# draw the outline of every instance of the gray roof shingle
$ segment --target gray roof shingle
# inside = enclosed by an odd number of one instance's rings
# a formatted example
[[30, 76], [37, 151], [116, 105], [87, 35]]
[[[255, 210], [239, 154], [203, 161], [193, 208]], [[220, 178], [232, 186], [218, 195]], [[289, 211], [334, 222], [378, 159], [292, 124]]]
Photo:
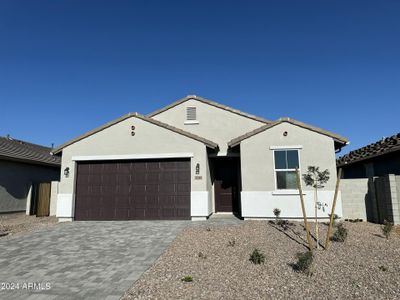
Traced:
[[364, 160], [379, 156], [396, 151], [400, 151], [400, 132], [390, 137], [382, 139], [381, 140], [358, 149], [351, 151], [347, 154], [338, 158], [337, 161], [337, 166], [339, 167], [347, 165]]
[[37, 164], [56, 166], [60, 166], [61, 162], [60, 157], [51, 154], [51, 148], [15, 139], [8, 137], [0, 137], [0, 159], [5, 159], [21, 161], [28, 163]]

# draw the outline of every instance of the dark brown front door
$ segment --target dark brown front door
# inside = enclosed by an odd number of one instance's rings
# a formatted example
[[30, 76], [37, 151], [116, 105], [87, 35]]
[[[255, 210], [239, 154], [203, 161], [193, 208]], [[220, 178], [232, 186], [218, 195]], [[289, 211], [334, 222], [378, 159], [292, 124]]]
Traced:
[[175, 159], [173, 160], [151, 160], [129, 161], [85, 162], [78, 163], [77, 170], [75, 213], [75, 220], [130, 220], [173, 219], [190, 219], [190, 160]]
[[214, 161], [214, 168], [215, 208], [216, 212], [228, 212], [239, 213], [239, 208], [240, 204], [239, 197], [239, 158], [215, 158]]

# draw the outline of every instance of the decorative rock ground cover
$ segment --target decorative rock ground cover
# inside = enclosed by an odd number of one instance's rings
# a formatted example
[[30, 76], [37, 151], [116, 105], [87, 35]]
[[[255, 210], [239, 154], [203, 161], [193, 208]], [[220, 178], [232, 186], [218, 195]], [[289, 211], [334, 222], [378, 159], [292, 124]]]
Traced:
[[[306, 251], [306, 236], [302, 223], [294, 223], [288, 230], [264, 221], [245, 221], [238, 224], [226, 225], [199, 225], [186, 228], [149, 270], [142, 275], [124, 295], [123, 299], [348, 299], [352, 298], [363, 299], [400, 299], [400, 237], [396, 228], [388, 241], [383, 237], [380, 225], [368, 223], [343, 223], [348, 230], [347, 240], [343, 243], [333, 242], [329, 250], [314, 251], [313, 276], [294, 271], [293, 266], [296, 262], [296, 253]], [[265, 264], [256, 265], [250, 262], [249, 257], [255, 248], [265, 255]], [[328, 225], [320, 224], [320, 237], [323, 242]], [[181, 279], [189, 275], [194, 280], [187, 282]]]

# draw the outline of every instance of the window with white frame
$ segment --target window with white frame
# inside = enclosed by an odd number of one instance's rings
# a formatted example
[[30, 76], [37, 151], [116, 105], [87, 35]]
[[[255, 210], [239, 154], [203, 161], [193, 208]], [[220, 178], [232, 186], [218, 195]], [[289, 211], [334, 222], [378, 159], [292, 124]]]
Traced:
[[276, 179], [276, 188], [279, 190], [291, 189], [292, 190], [297, 188], [296, 168], [299, 168], [299, 155], [298, 150], [286, 149], [280, 150], [274, 150], [274, 159]]

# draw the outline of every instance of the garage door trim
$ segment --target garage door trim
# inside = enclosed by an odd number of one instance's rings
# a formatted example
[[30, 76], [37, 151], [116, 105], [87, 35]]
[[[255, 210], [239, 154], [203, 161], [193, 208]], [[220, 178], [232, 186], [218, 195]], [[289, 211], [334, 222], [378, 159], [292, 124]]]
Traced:
[[160, 154], [138, 154], [116, 155], [106, 155], [84, 156], [74, 156], [72, 157], [72, 161], [92, 161], [113, 160], [130, 160], [151, 159], [155, 159], [178, 158], [190, 158], [194, 157], [194, 153], [162, 153]]

